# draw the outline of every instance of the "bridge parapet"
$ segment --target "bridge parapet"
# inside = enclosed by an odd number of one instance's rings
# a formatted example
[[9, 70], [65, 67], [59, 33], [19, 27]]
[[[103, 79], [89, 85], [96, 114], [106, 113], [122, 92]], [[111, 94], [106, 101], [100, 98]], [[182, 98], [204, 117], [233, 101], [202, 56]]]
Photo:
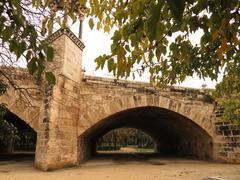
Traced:
[[208, 94], [208, 92], [212, 91], [214, 89], [201, 89], [185, 87], [175, 86], [168, 86], [164, 88], [153, 86], [149, 83], [143, 82], [130, 81], [122, 80], [118, 80], [110, 78], [99, 77], [93, 76], [86, 76], [82, 79], [86, 84], [101, 87], [111, 87], [124, 88], [125, 92], [127, 90], [125, 89], [130, 89], [134, 90], [131, 92], [140, 93], [147, 93], [152, 94], [159, 95], [170, 98], [173, 97], [179, 97], [180, 99], [201, 101], [207, 103], [213, 103], [214, 101]]

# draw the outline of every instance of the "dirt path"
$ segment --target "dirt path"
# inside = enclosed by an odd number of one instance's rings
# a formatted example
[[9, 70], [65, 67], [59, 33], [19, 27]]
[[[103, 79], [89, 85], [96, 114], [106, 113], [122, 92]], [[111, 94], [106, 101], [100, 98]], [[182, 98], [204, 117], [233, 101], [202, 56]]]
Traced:
[[210, 177], [214, 177], [229, 180], [240, 180], [240, 165], [212, 163], [201, 161], [197, 161], [185, 159], [178, 159], [149, 157], [145, 157], [144, 155], [132, 153], [127, 155], [126, 154], [114, 156], [111, 155], [107, 156], [100, 156], [81, 165], [81, 166], [49, 172], [43, 172], [34, 168], [33, 165], [33, 161], [29, 159], [17, 159], [17, 161], [0, 160], [0, 180], [81, 180], [152, 180], [201, 180]]

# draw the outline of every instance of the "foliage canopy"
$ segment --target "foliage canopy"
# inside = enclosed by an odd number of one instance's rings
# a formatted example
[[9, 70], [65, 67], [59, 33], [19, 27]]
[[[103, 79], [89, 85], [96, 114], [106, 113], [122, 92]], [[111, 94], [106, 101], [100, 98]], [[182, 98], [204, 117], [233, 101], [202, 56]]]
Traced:
[[[122, 1], [102, 1], [90, 0], [90, 9], [88, 14], [94, 18], [89, 20], [90, 27], [96, 25], [98, 29], [103, 28], [106, 32], [113, 27], [117, 27], [112, 38], [111, 54], [101, 56], [96, 59], [99, 68], [103, 68], [105, 63], [110, 71], [117, 77], [127, 77], [131, 75], [133, 69], [136, 67], [138, 72], [149, 71], [153, 83], [166, 85], [182, 82], [188, 76], [192, 76], [195, 74], [201, 78], [209, 77], [213, 80], [216, 80], [221, 70], [224, 70], [224, 74], [229, 75], [239, 71], [240, 29], [239, 30], [240, 18], [239, 12], [240, 4], [238, 0], [223, 1], [219, 0], [160, 0], [156, 1], [152, 0]], [[200, 44], [193, 44], [190, 40], [190, 36], [200, 34]]]
[[[68, 26], [68, 17], [71, 17], [73, 24], [79, 18], [83, 16], [89, 17], [89, 26], [92, 28], [103, 29], [108, 33], [112, 28], [116, 29], [112, 37], [111, 54], [99, 56], [96, 60], [97, 68], [103, 68], [105, 64], [112, 73], [118, 78], [133, 76], [137, 73], [142, 74], [145, 70], [150, 73], [151, 82], [155, 84], [165, 85], [178, 83], [184, 81], [187, 76], [192, 76], [195, 74], [201, 78], [209, 77], [215, 81], [222, 69], [225, 75], [233, 75], [239, 77], [239, 73], [240, 31], [239, 27], [240, 21], [240, 2], [236, 0], [220, 1], [222, 0], [137, 0], [133, 1], [127, 0], [28, 0], [3, 0], [0, 4], [0, 12], [1, 16], [0, 21], [0, 38], [2, 46], [15, 55], [17, 59], [22, 56], [26, 59], [30, 73], [40, 75], [45, 70], [44, 66], [45, 58], [50, 62], [53, 58], [53, 49], [44, 41], [40, 41], [41, 37], [46, 37], [47, 33], [51, 33], [56, 23], [64, 27]], [[200, 38], [200, 44], [195, 44], [190, 41], [190, 37], [196, 33]], [[55, 79], [48, 72], [44, 72], [50, 82], [54, 83]], [[34, 17], [40, 18], [41, 26], [34, 24]]]

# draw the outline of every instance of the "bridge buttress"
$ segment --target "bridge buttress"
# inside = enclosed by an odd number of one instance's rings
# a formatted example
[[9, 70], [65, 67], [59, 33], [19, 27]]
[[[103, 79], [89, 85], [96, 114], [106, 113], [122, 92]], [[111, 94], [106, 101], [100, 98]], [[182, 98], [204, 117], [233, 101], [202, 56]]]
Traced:
[[39, 121], [40, 125], [37, 141], [35, 165], [38, 168], [45, 170], [57, 169], [69, 166], [72, 166], [77, 164], [78, 155], [77, 126], [79, 114], [79, 88], [82, 76], [81, 62], [82, 60], [82, 49], [84, 46], [80, 40], [76, 38], [72, 32], [66, 29], [59, 30], [48, 39], [52, 42], [55, 53], [53, 62], [47, 68], [55, 74], [56, 79], [56, 83], [53, 87], [46, 83], [43, 88], [45, 92], [40, 112], [40, 117]]

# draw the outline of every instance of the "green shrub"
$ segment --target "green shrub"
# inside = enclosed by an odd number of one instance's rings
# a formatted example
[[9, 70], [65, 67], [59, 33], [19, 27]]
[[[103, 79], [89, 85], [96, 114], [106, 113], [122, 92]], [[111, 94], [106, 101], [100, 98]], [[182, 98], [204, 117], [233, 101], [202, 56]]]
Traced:
[[1, 121], [0, 119], [0, 147], [6, 147], [11, 143], [13, 139], [17, 138], [17, 133], [18, 131], [16, 127], [12, 124], [7, 121], [2, 119]]
[[18, 137], [17, 134], [18, 130], [17, 129], [13, 124], [8, 122], [9, 121], [4, 120], [4, 116], [6, 113], [6, 106], [4, 104], [0, 104], [0, 148], [5, 147], [7, 147], [12, 141], [14, 139]]
[[239, 125], [240, 127], [240, 99], [238, 98], [231, 98], [231, 99], [223, 101], [222, 103], [222, 107], [223, 106], [225, 110], [224, 109], [223, 119], [227, 121], [232, 121]]

